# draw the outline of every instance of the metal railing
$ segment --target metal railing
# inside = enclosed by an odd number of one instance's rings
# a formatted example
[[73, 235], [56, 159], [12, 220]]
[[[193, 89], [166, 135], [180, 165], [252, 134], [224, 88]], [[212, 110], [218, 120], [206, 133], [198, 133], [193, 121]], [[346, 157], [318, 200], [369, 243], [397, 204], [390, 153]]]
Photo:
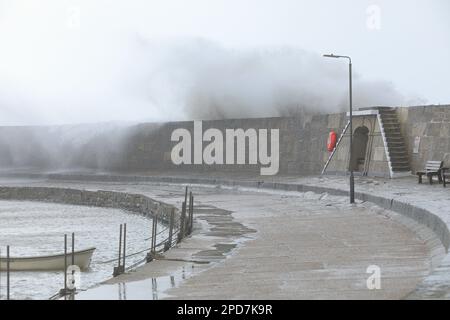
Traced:
[[[113, 268], [113, 276], [116, 277], [124, 273], [133, 269], [142, 264], [157, 260], [161, 253], [169, 250], [191, 234], [193, 230], [194, 200], [193, 194], [186, 187], [180, 215], [177, 220], [175, 217], [176, 208], [171, 206], [166, 227], [158, 231], [158, 223], [160, 212], [149, 212], [152, 216], [152, 223], [151, 236], [143, 241], [151, 241], [150, 247], [139, 251], [127, 254], [126, 248], [127, 248], [126, 240], [127, 236], [126, 223], [119, 225], [119, 234], [118, 257], [110, 260], [98, 262], [100, 264], [117, 263]], [[72, 232], [71, 247], [71, 253], [68, 253], [68, 243], [67, 234], [64, 235], [64, 287], [49, 299], [58, 299], [62, 298], [72, 300], [77, 291], [74, 278], [75, 269], [71, 269], [71, 278], [68, 277], [68, 268], [75, 265], [75, 234]], [[4, 264], [6, 263], [6, 299], [10, 300], [10, 246], [6, 246], [6, 257], [0, 259], [0, 299], [2, 299], [1, 282], [1, 278]], [[145, 258], [126, 266], [126, 259], [143, 253], [148, 252]], [[162, 239], [158, 238], [164, 234], [168, 235]], [[69, 258], [71, 258], [71, 264], [67, 263]]]

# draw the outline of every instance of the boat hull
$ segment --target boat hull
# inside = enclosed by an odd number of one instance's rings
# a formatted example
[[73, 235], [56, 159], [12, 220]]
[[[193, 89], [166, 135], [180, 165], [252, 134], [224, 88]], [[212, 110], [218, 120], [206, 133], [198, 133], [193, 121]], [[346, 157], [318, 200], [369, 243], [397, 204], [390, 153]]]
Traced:
[[[65, 257], [63, 253], [59, 255], [55, 255], [32, 257], [10, 257], [10, 271], [56, 271], [60, 270], [63, 271], [65, 266]], [[95, 248], [91, 248], [84, 250], [74, 252], [74, 264], [82, 270], [84, 270], [89, 267]], [[1, 256], [0, 261], [0, 270], [5, 271], [7, 267], [6, 258]], [[67, 266], [72, 265], [72, 257], [71, 253], [67, 253]]]

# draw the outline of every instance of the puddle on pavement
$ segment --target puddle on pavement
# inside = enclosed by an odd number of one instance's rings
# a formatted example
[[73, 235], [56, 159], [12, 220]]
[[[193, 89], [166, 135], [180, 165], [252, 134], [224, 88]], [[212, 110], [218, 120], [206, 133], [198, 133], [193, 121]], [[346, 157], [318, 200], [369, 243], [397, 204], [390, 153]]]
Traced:
[[[227, 258], [239, 245], [243, 241], [250, 239], [250, 235], [256, 231], [236, 221], [233, 216], [231, 211], [217, 208], [213, 206], [198, 203], [195, 206], [196, 221], [205, 221], [209, 227], [203, 231], [200, 237], [221, 237], [223, 241], [218, 241], [209, 249], [193, 253], [191, 262], [170, 275], [142, 280], [129, 282], [123, 282], [112, 284], [103, 284], [85, 291], [78, 292], [75, 297], [76, 300], [92, 300], [96, 299], [109, 300], [157, 300], [171, 297], [166, 293], [172, 288], [180, 286], [183, 281], [192, 276], [210, 267], [215, 263]], [[192, 261], [198, 261], [198, 263], [192, 263]]]
[[171, 297], [166, 293], [170, 288], [175, 288], [188, 278], [192, 276], [194, 272], [198, 272], [194, 264], [190, 264], [171, 274], [172, 275], [130, 282], [122, 282], [114, 284], [104, 284], [86, 291], [81, 291], [75, 295], [75, 300], [95, 300], [99, 299], [104, 300], [157, 300]]

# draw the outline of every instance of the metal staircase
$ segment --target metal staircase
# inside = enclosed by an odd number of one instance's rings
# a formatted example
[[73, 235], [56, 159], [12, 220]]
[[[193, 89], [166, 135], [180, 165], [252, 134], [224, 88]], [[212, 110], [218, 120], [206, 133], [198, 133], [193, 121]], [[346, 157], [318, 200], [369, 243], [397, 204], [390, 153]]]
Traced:
[[384, 142], [386, 150], [386, 154], [390, 169], [392, 178], [412, 174], [405, 142], [400, 130], [400, 126], [395, 109], [387, 107], [378, 107], [379, 114], [378, 115], [378, 119]]

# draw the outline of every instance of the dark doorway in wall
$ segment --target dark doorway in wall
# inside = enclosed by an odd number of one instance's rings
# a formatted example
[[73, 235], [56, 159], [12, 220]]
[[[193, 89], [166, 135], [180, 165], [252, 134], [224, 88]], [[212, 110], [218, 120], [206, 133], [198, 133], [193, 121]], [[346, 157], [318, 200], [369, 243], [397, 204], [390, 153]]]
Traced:
[[364, 172], [366, 157], [367, 145], [369, 137], [369, 129], [365, 126], [360, 126], [354, 131], [353, 138], [353, 146], [350, 164], [350, 168], [354, 171], [360, 172]]

